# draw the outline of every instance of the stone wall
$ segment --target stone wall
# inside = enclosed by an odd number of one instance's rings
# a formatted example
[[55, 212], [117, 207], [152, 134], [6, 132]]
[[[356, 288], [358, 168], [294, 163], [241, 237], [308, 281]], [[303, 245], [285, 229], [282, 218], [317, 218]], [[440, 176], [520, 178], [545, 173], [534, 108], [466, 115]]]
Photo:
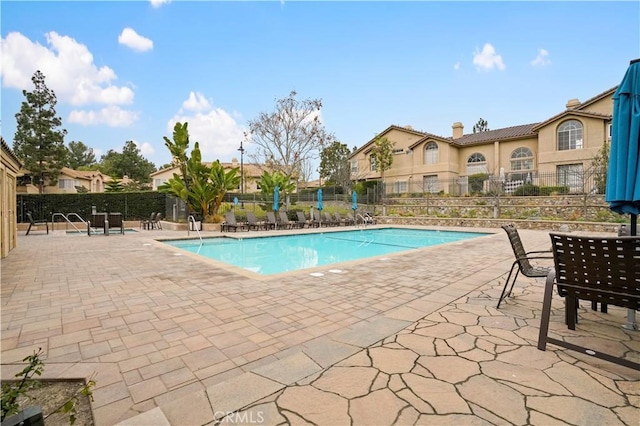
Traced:
[[447, 218], [412, 217], [376, 216], [377, 224], [437, 226], [452, 227], [491, 228], [498, 228], [506, 224], [514, 224], [517, 228], [524, 229], [532, 229], [549, 231], [570, 232], [575, 231], [598, 232], [617, 233], [621, 224], [615, 223], [589, 222], [557, 221], [537, 220], [523, 220], [515, 219], [511, 220], [501, 219]]
[[[387, 200], [386, 209], [387, 216], [416, 217], [456, 218], [469, 219], [495, 219], [514, 220], [518, 219], [529, 220], [547, 220], [551, 221], [562, 220], [574, 222], [581, 221], [621, 223], [629, 219], [611, 212], [602, 195], [586, 196], [517, 197], [513, 196], [493, 197], [435, 197], [413, 198], [395, 198]], [[377, 208], [376, 213], [381, 211]]]

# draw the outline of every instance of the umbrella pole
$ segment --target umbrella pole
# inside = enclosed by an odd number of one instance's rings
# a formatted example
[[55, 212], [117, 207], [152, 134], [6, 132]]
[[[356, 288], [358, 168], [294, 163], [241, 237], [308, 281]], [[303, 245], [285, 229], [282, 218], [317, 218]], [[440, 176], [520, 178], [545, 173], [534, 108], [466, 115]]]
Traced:
[[638, 235], [637, 230], [637, 215], [635, 214], [631, 214], [630, 225], [630, 235], [635, 236], [637, 236]]

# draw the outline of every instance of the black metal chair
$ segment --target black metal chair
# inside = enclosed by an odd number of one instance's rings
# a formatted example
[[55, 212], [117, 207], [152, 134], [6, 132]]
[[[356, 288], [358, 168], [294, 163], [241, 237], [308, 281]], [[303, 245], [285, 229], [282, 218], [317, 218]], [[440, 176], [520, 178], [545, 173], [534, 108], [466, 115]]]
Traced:
[[[530, 278], [546, 278], [551, 268], [549, 267], [533, 267], [529, 260], [538, 259], [552, 259], [551, 250], [526, 252], [517, 230], [513, 225], [505, 225], [501, 227], [504, 229], [508, 236], [516, 259], [513, 263], [496, 307], [498, 309], [502, 301], [511, 294], [513, 288], [519, 273]], [[515, 274], [512, 281], [510, 280], [515, 270]], [[511, 283], [508, 293], [507, 291], [510, 281]], [[544, 253], [548, 254], [546, 256], [540, 255]]]
[[593, 237], [551, 233], [554, 265], [547, 277], [544, 295], [538, 343], [538, 349], [545, 351], [547, 343], [583, 353], [635, 369], [640, 371], [640, 364], [623, 357], [618, 357], [560, 339], [550, 338], [548, 332], [554, 284], [559, 295], [566, 298], [565, 308], [569, 329], [575, 330], [575, 312], [577, 300], [587, 300], [634, 310], [640, 310], [640, 237], [627, 236], [617, 237]]
[[30, 211], [26, 213], [27, 218], [29, 221], [29, 226], [27, 230], [26, 235], [29, 235], [30, 232], [32, 227], [38, 227], [41, 225], [45, 225], [46, 227], [46, 233], [49, 234], [48, 220], [34, 220], [32, 215]]

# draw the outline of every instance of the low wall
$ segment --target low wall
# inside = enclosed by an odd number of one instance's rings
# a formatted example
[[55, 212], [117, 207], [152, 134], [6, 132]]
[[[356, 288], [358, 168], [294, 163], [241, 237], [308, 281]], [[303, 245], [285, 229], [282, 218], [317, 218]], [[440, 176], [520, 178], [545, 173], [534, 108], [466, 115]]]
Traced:
[[578, 231], [609, 232], [617, 234], [620, 224], [616, 223], [590, 222], [557, 221], [535, 220], [509, 219], [484, 219], [462, 218], [446, 218], [412, 217], [376, 216], [376, 224], [405, 225], [438, 226], [458, 227], [499, 228], [506, 224], [514, 224], [517, 228], [567, 232], [572, 231]]

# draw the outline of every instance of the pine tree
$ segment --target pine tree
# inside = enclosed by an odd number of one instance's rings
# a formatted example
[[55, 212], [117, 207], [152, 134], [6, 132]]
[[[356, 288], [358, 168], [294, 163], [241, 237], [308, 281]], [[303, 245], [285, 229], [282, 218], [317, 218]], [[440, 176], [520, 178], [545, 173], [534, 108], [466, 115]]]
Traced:
[[40, 193], [44, 193], [44, 185], [46, 181], [55, 184], [66, 159], [67, 150], [64, 144], [64, 137], [68, 131], [61, 129], [62, 121], [56, 114], [55, 107], [57, 100], [54, 92], [45, 85], [45, 76], [37, 70], [31, 78], [35, 88], [32, 92], [22, 90], [26, 100], [22, 102], [20, 112], [15, 115], [17, 122], [17, 128], [14, 138], [13, 148], [15, 153], [23, 161], [25, 169], [29, 171], [38, 184]]

